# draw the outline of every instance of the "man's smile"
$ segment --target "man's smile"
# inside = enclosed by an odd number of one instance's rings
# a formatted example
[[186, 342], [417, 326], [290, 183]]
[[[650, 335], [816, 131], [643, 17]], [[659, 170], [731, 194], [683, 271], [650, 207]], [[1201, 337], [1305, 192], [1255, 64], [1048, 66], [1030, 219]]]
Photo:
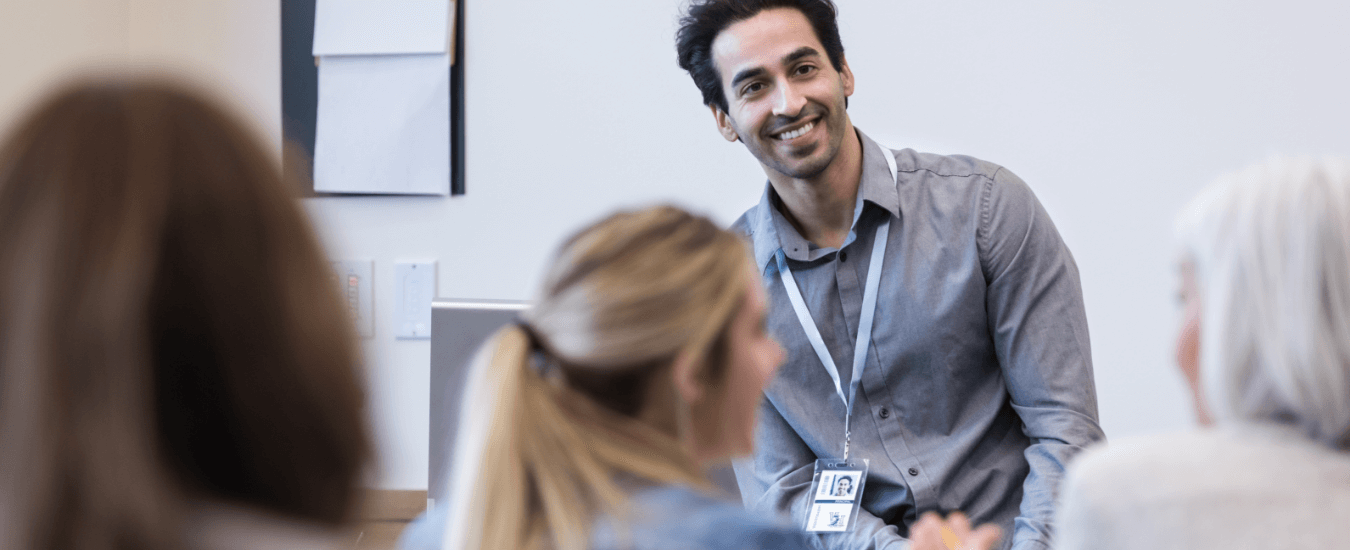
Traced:
[[773, 138], [779, 140], [792, 140], [805, 134], [815, 127], [815, 120], [808, 122], [804, 125], [797, 128], [780, 132], [772, 135]]

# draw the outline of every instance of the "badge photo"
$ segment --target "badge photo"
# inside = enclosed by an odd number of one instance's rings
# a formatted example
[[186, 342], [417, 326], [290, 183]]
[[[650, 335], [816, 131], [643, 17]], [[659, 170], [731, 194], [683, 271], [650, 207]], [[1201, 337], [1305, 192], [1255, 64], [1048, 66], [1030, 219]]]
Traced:
[[856, 496], [860, 472], [847, 470], [829, 470], [822, 473], [816, 496], [816, 500], [853, 500]]

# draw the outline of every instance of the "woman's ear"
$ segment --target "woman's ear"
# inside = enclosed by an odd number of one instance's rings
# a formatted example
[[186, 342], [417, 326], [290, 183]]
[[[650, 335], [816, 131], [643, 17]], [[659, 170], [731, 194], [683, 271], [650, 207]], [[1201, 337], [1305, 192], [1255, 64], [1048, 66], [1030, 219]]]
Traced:
[[704, 366], [704, 361], [687, 352], [681, 352], [676, 358], [672, 366], [672, 375], [675, 388], [681, 399], [687, 403], [696, 403], [705, 395], [706, 385], [703, 374]]

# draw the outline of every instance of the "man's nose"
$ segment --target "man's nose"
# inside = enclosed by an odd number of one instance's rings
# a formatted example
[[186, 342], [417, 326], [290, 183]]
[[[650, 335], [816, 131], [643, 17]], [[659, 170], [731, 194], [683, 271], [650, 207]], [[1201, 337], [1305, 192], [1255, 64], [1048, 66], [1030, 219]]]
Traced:
[[773, 114], [777, 116], [792, 117], [796, 117], [802, 110], [806, 103], [805, 97], [797, 87], [790, 82], [782, 82], [777, 87], [777, 92], [775, 97]]

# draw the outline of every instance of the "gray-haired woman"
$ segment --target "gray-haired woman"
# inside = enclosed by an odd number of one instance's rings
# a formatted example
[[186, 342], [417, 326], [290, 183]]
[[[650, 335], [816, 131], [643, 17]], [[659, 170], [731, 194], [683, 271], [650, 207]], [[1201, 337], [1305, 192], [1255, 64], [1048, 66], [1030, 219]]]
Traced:
[[1292, 549], [1345, 547], [1350, 537], [1350, 416], [1350, 163], [1343, 160], [1278, 159], [1223, 178], [1196, 198], [1179, 218], [1181, 298], [1185, 316], [1178, 335], [1177, 362], [1190, 388], [1201, 431], [1117, 442], [1105, 449], [1088, 452], [1072, 467], [1061, 496], [1058, 549], [1188, 549], [1233, 548]]

